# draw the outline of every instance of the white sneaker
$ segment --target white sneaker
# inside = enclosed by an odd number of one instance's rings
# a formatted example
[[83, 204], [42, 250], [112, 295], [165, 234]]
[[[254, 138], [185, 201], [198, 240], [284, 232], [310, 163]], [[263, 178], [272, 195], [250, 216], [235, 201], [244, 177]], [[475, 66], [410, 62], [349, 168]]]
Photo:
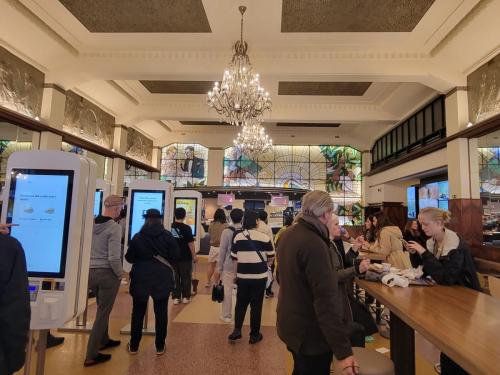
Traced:
[[174, 305], [176, 305], [180, 304], [181, 300], [180, 302], [180, 299], [174, 299], [173, 302]]
[[229, 317], [220, 316], [219, 319], [225, 323], [228, 324], [232, 323], [232, 319]]
[[182, 301], [183, 304], [187, 304], [191, 301], [187, 298], [183, 298]]

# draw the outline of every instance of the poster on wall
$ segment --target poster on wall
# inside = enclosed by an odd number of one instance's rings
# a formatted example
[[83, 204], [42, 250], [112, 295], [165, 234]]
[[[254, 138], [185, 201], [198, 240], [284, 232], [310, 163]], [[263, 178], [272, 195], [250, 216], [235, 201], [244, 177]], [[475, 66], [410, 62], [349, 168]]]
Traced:
[[186, 211], [186, 215], [185, 224], [189, 225], [192, 230], [193, 236], [196, 236], [197, 232], [197, 209], [198, 199], [194, 198], [182, 198], [176, 197], [174, 203], [175, 208], [183, 207]]

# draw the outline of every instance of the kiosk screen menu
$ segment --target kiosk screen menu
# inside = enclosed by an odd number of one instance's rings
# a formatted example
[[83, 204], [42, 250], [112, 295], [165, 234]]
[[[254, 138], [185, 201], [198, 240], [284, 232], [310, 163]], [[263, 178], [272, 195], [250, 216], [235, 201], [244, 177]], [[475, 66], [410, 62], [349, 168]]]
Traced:
[[95, 191], [94, 206], [93, 211], [94, 217], [96, 217], [102, 214], [103, 194], [104, 194], [103, 190], [99, 189]]
[[135, 234], [139, 232], [143, 225], [145, 220], [143, 216], [148, 209], [158, 209], [163, 216], [164, 211], [165, 199], [165, 190], [132, 190], [131, 201], [129, 225], [128, 242], [132, 239]]
[[22, 245], [26, 255], [28, 273], [30, 277], [45, 277], [64, 278], [69, 229], [74, 171], [62, 170], [14, 169], [12, 171], [7, 212], [7, 222], [19, 225], [11, 228], [11, 235], [17, 239]]
[[182, 198], [176, 197], [174, 201], [174, 205], [175, 209], [181, 207], [186, 210], [186, 215], [185, 224], [189, 225], [192, 230], [193, 236], [197, 236], [197, 206], [198, 198]]

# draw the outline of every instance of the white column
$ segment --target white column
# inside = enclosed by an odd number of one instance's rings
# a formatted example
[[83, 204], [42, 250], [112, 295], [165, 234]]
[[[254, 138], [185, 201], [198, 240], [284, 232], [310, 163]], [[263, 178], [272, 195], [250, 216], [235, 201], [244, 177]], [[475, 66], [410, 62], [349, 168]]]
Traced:
[[[125, 160], [118, 158], [113, 158], [113, 164], [112, 179], [111, 181], [113, 189], [112, 194], [123, 195], [124, 180], [125, 164]], [[116, 125], [114, 130], [114, 134], [113, 147], [114, 151], [120, 154], [125, 155], [127, 146], [127, 128], [123, 125]]]
[[156, 168], [160, 169], [160, 172], [153, 172], [152, 175], [152, 179], [160, 179], [161, 167], [161, 162], [162, 152], [161, 147], [155, 146], [154, 145], [152, 152], [152, 158], [151, 165]]
[[[43, 95], [41, 111], [41, 119], [51, 127], [55, 129], [62, 130], [64, 118], [66, 98], [66, 95], [64, 90], [58, 86], [51, 84], [46, 84], [43, 91]], [[53, 133], [44, 130], [40, 135], [39, 148], [42, 150], [61, 150], [62, 141], [62, 137]]]

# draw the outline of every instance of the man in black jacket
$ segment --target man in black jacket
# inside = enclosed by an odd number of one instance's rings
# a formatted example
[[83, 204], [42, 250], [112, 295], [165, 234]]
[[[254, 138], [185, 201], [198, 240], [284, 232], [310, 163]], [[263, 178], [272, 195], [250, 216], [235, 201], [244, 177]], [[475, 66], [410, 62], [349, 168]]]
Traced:
[[185, 149], [185, 154], [186, 158], [183, 164], [181, 164], [181, 169], [185, 172], [190, 173], [191, 177], [196, 178], [204, 178], [204, 160], [195, 156], [194, 151], [194, 146], [187, 146]]
[[30, 304], [28, 288], [28, 279], [25, 256], [22, 246], [16, 239], [7, 235], [8, 231], [7, 226], [0, 225], [0, 334], [0, 374], [11, 374], [19, 370], [24, 365], [25, 359], [25, 350], [28, 337], [30, 322]]

